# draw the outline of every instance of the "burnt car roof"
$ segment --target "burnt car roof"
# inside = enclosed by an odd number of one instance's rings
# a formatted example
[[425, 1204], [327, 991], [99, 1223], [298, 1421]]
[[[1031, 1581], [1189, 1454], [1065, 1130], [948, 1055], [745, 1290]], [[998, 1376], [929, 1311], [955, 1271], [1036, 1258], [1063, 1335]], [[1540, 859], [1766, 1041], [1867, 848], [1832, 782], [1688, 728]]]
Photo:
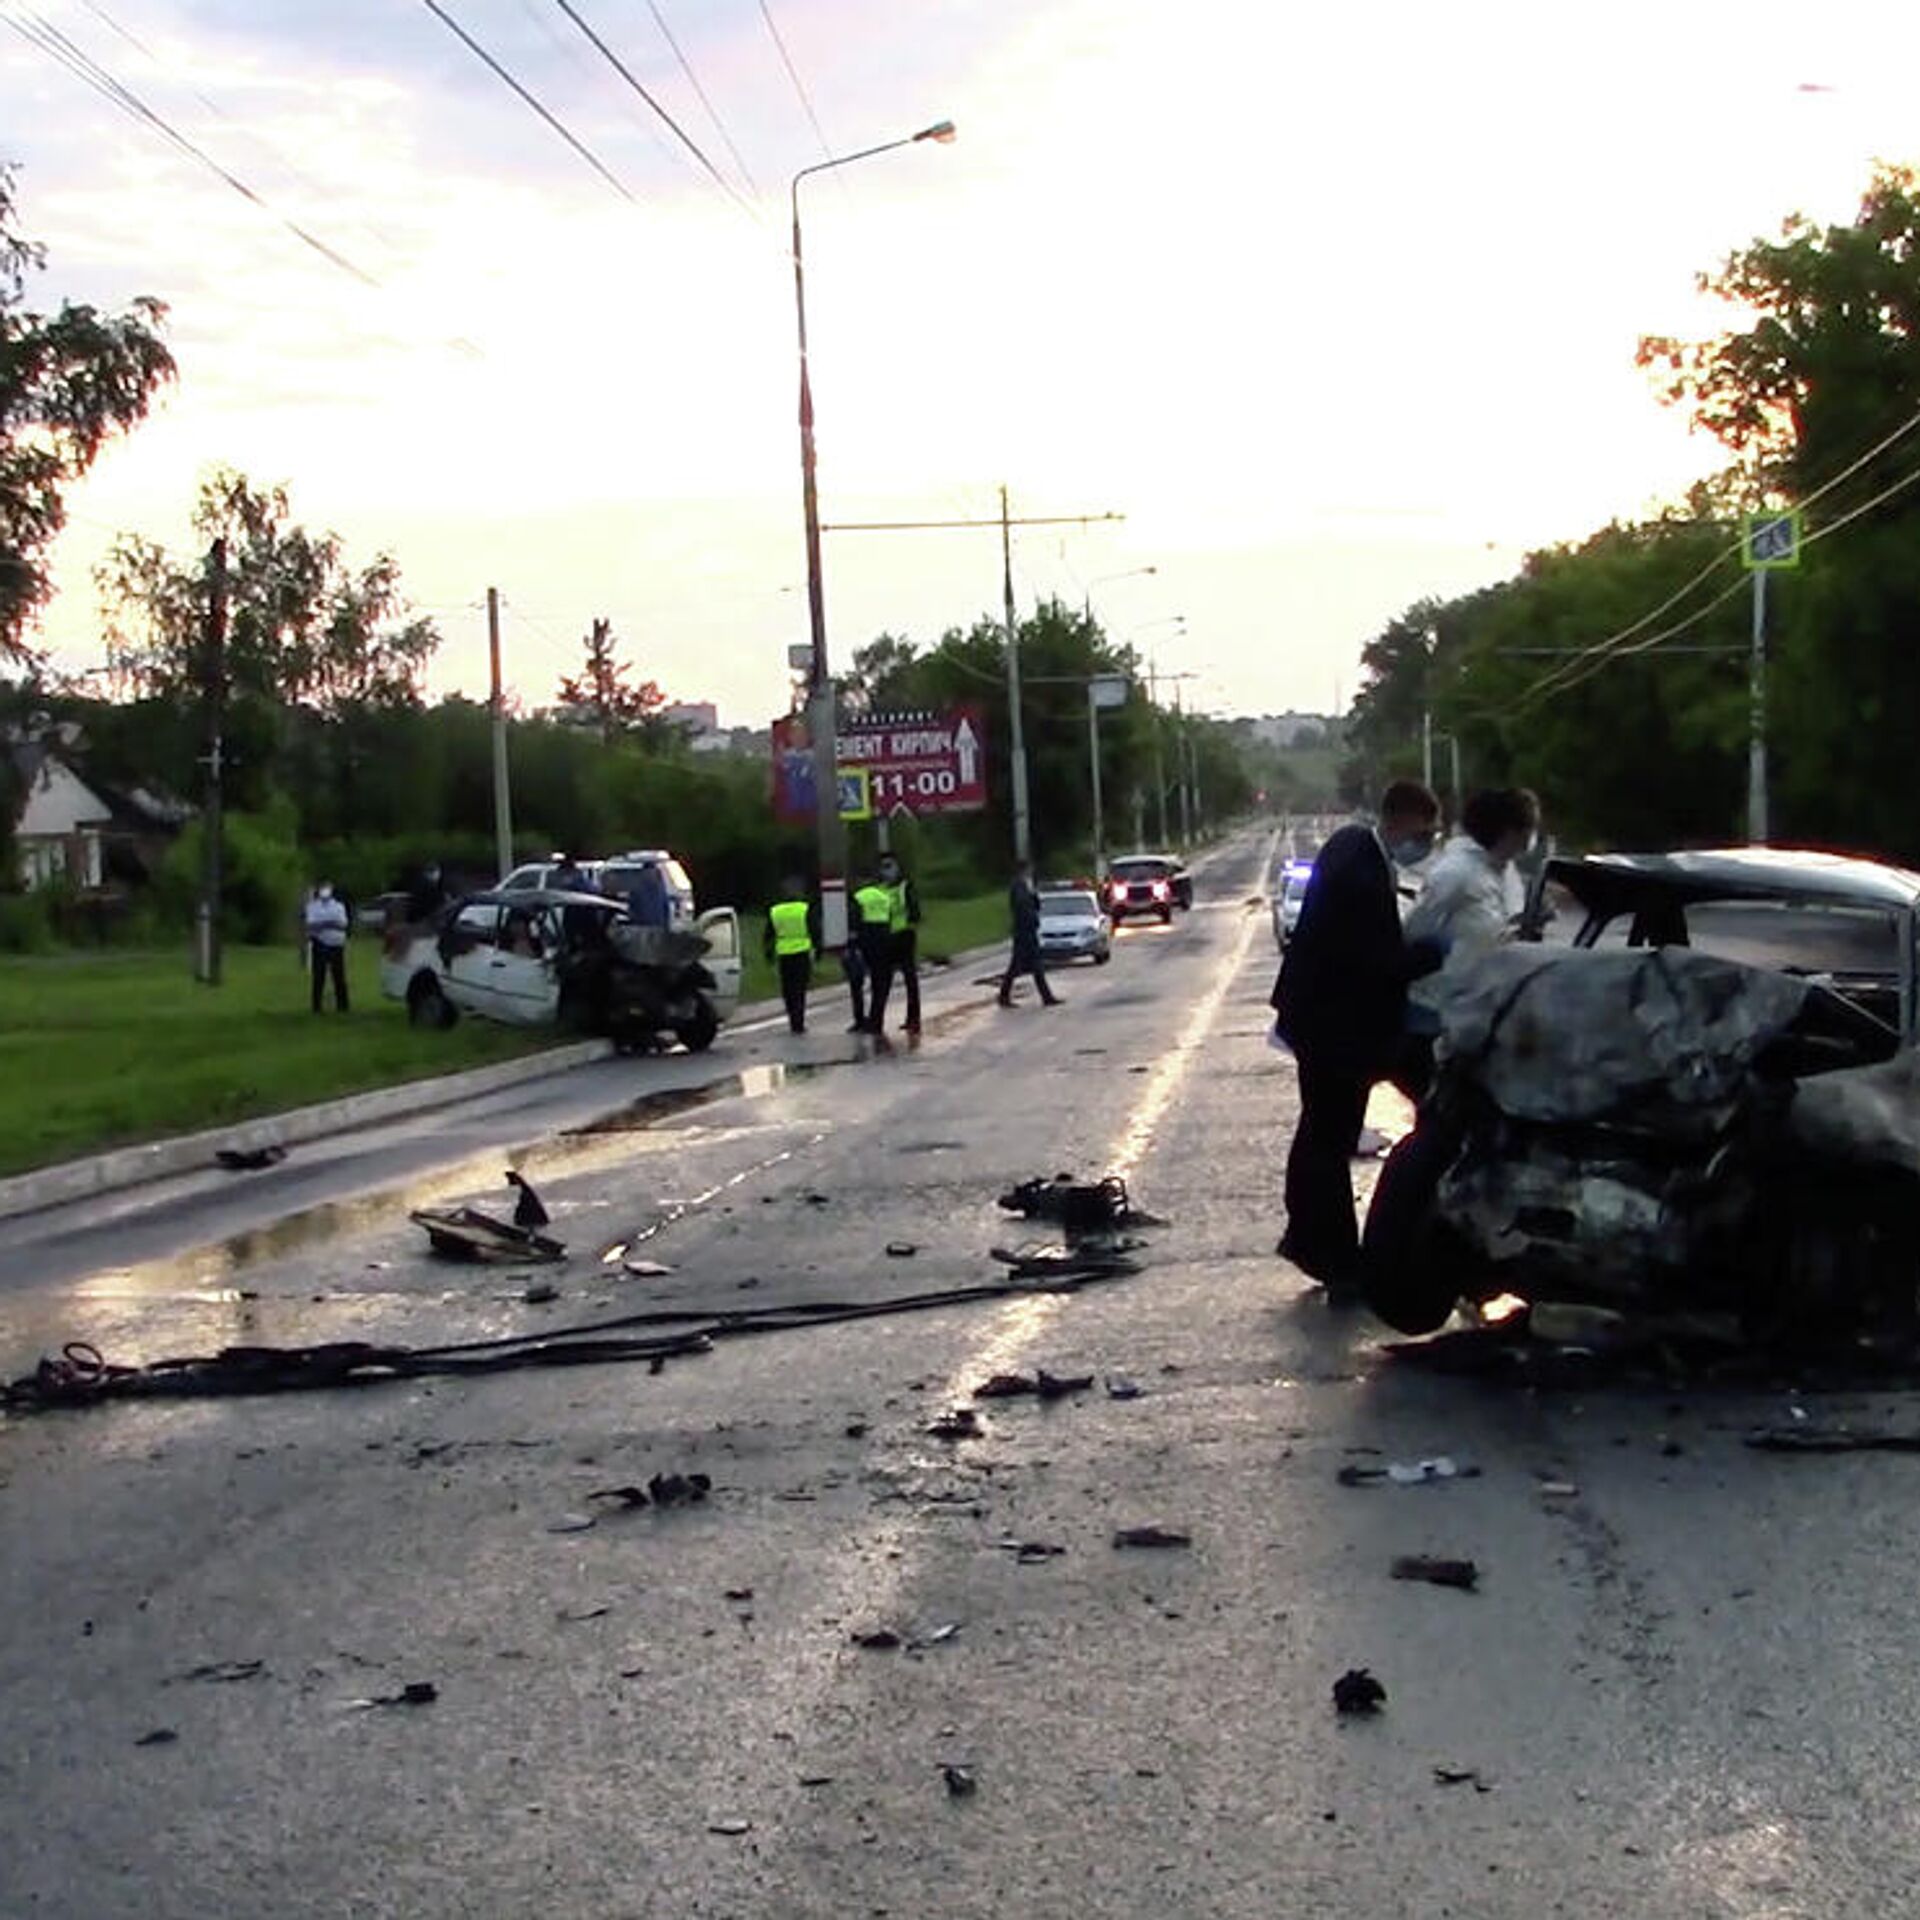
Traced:
[[518, 908], [555, 906], [562, 907], [596, 907], [617, 913], [625, 913], [624, 901], [599, 893], [543, 888], [497, 889], [465, 895], [457, 902], [460, 909], [476, 905], [501, 905]]
[[1618, 914], [1654, 896], [1684, 901], [1753, 900], [1904, 910], [1920, 907], [1920, 874], [1860, 857], [1818, 850], [1768, 847], [1644, 854], [1612, 853], [1548, 860], [1543, 873], [1547, 881], [1565, 887], [1588, 912]]

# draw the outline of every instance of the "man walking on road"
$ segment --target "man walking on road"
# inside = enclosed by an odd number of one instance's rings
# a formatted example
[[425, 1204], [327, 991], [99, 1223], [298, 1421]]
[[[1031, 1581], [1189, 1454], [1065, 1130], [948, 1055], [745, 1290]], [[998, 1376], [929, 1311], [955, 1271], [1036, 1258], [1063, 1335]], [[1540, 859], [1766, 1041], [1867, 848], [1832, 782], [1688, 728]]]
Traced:
[[1287, 1227], [1276, 1251], [1326, 1286], [1330, 1303], [1346, 1304], [1359, 1296], [1359, 1248], [1350, 1171], [1372, 1085], [1390, 1075], [1402, 1048], [1408, 983], [1438, 967], [1445, 954], [1441, 941], [1405, 941], [1399, 916], [1395, 869], [1417, 863], [1431, 848], [1440, 809], [1432, 791], [1414, 781], [1395, 781], [1382, 797], [1378, 828], [1353, 823], [1334, 832], [1321, 850], [1270, 1000], [1276, 1011], [1275, 1033], [1297, 1058], [1300, 1111], [1284, 1175]]
[[894, 903], [890, 891], [875, 877], [856, 889], [853, 902], [856, 935], [866, 975], [867, 1009], [864, 1030], [877, 1037], [884, 1048], [888, 1044], [885, 1033], [885, 1012], [890, 991], [893, 966], [892, 916]]
[[303, 928], [308, 947], [311, 976], [311, 1009], [316, 1015], [323, 1010], [323, 990], [328, 979], [332, 981], [336, 1010], [344, 1014], [348, 1009], [348, 993], [344, 963], [344, 951], [348, 935], [348, 916], [344, 904], [335, 897], [332, 885], [323, 880], [308, 899], [303, 912]]
[[878, 875], [889, 896], [889, 955], [893, 969], [904, 986], [906, 1002], [903, 1030], [913, 1036], [921, 1031], [920, 985], [917, 968], [917, 930], [922, 914], [914, 882], [905, 876], [898, 859], [890, 853], [881, 856]]
[[1028, 861], [1019, 863], [1009, 891], [1012, 940], [1008, 965], [1000, 983], [998, 1000], [1001, 1007], [1011, 1007], [1013, 982], [1022, 972], [1032, 975], [1042, 1003], [1050, 1007], [1061, 1003], [1048, 984], [1039, 939], [1039, 901]]
[[803, 880], [790, 875], [784, 883], [783, 897], [769, 908], [765, 931], [765, 952], [775, 963], [791, 1032], [797, 1035], [806, 1032], [806, 1001], [816, 948], [817, 916], [808, 899]]

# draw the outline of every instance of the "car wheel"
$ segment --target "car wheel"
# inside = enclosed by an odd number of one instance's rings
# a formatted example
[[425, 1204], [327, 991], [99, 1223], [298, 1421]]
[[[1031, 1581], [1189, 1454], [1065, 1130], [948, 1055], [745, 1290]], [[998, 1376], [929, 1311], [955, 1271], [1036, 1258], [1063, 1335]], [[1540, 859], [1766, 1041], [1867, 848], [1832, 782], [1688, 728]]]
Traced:
[[437, 980], [428, 975], [415, 979], [409, 988], [407, 998], [408, 1022], [418, 1029], [444, 1030], [453, 1026], [457, 1018], [457, 1010], [441, 989]]
[[1430, 1334], [1443, 1326], [1470, 1282], [1473, 1248], [1461, 1232], [1439, 1216], [1435, 1203], [1440, 1181], [1460, 1152], [1461, 1138], [1449, 1125], [1422, 1124], [1395, 1146], [1381, 1168], [1365, 1223], [1361, 1253], [1362, 1286], [1370, 1309], [1385, 1323], [1408, 1336]]
[[1160, 909], [1159, 916], [1161, 924], [1170, 926], [1172, 922], [1174, 913], [1174, 908], [1170, 905]]
[[1111, 958], [1111, 949], [1099, 949], [1093, 955], [1094, 963], [1098, 966], [1104, 966], [1108, 964]]
[[556, 1009], [556, 1025], [562, 1033], [576, 1037], [587, 1035], [593, 1028], [592, 1008], [587, 995], [575, 986], [569, 986], [561, 992]]
[[719, 1020], [711, 1004], [703, 997], [698, 1000], [695, 1015], [675, 1029], [677, 1037], [689, 1052], [700, 1053], [710, 1048], [718, 1032]]

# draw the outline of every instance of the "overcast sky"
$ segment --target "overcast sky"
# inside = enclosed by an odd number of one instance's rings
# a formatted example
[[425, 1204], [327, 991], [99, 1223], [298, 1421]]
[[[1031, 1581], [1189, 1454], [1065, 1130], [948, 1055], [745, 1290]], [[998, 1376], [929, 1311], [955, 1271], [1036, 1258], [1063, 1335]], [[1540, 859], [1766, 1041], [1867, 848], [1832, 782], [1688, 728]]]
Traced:
[[[33, 301], [165, 299], [181, 381], [77, 494], [44, 638], [69, 665], [100, 658], [91, 568], [119, 529], [181, 543], [198, 477], [217, 461], [290, 486], [298, 518], [339, 532], [360, 559], [384, 547], [445, 634], [435, 687], [484, 687], [484, 589], [503, 592], [511, 683], [540, 703], [600, 614], [663, 687], [750, 723], [786, 708], [785, 648], [806, 635], [787, 183], [794, 170], [952, 118], [960, 138], [865, 159], [801, 189], [824, 518], [837, 521], [991, 517], [1004, 483], [1019, 514], [1125, 514], [1124, 522], [1017, 535], [1018, 597], [1091, 597], [1097, 613], [1214, 711], [1325, 710], [1354, 692], [1360, 647], [1405, 604], [1510, 574], [1523, 551], [1643, 510], [1719, 462], [1633, 366], [1638, 335], [1717, 325], [1693, 278], [1792, 211], [1848, 216], [1876, 158], [1914, 158], [1920, 10], [1893, 0], [1541, 7], [1536, 0], [1338, 8], [1180, 0], [570, 0], [733, 187], [724, 191], [551, 0], [440, 0], [633, 197], [623, 197], [417, 0], [0, 0], [0, 18], [48, 23], [268, 203], [257, 206], [9, 29], [0, 27], [0, 158], [18, 162], [22, 227], [51, 253]], [[995, 533], [828, 534], [825, 590], [835, 659], [887, 629], [925, 642], [1000, 606]]]

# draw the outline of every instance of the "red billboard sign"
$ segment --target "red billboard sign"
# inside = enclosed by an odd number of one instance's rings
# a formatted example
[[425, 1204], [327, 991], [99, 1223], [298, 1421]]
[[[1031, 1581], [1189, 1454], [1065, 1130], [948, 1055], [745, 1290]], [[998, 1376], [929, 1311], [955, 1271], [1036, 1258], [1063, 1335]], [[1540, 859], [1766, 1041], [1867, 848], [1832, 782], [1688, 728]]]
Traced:
[[872, 811], [879, 814], [909, 813], [923, 815], [980, 810], [986, 803], [986, 750], [979, 709], [961, 707], [939, 711], [876, 713], [844, 716], [837, 741], [837, 762], [842, 773], [864, 772]]

